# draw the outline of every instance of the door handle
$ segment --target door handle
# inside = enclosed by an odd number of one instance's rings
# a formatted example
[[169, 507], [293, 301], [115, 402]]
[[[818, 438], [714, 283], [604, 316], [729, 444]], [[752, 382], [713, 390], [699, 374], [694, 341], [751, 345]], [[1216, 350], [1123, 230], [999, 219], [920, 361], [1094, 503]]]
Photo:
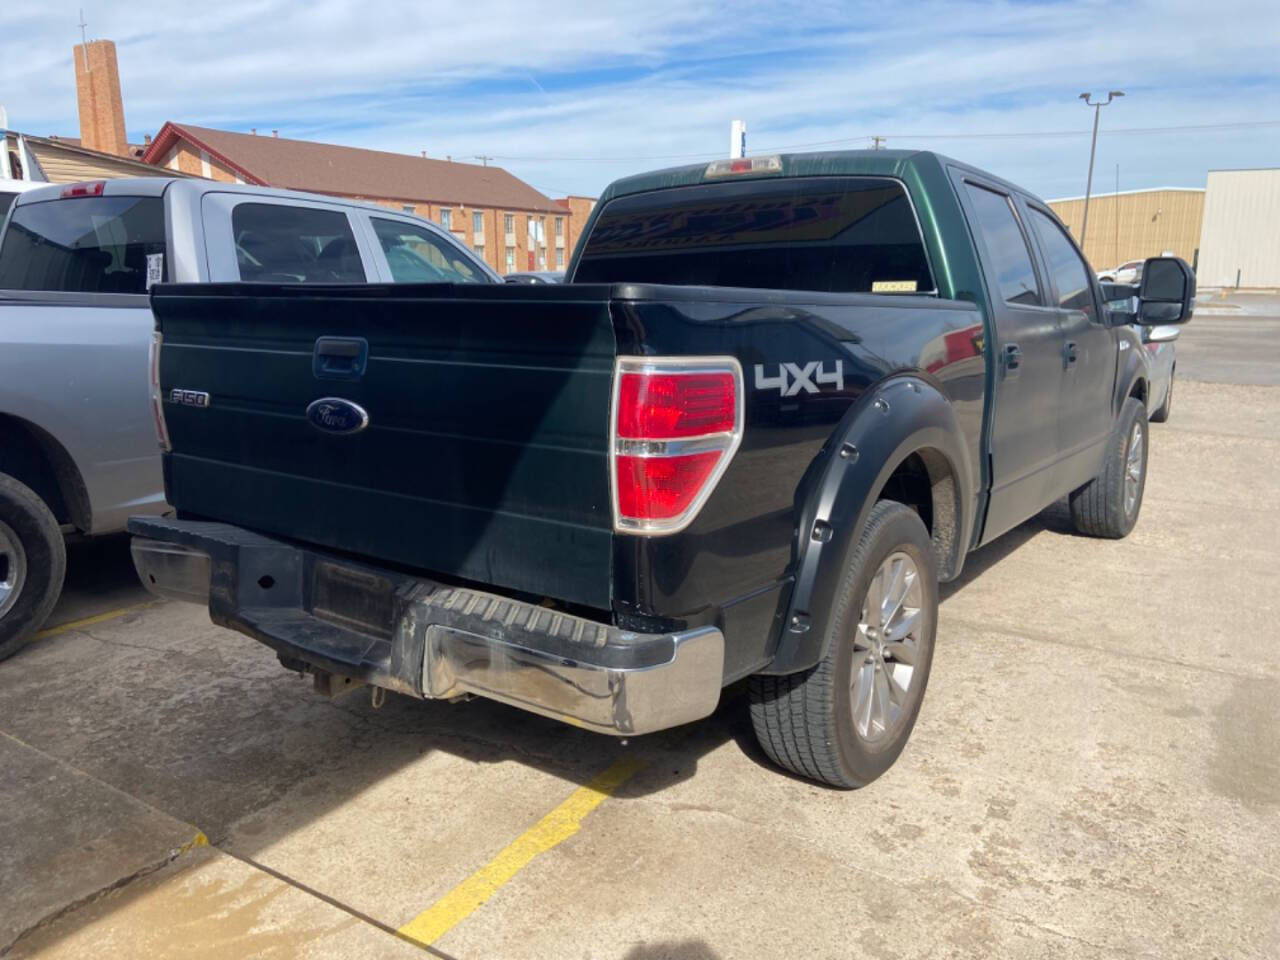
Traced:
[[319, 337], [315, 343], [313, 358], [313, 374], [320, 379], [360, 379], [364, 374], [367, 361], [368, 347], [365, 338]]
[[1076, 363], [1078, 356], [1078, 344], [1073, 341], [1069, 341], [1065, 344], [1064, 353], [1065, 360], [1067, 364]]
[[1003, 350], [1004, 365], [1006, 376], [1010, 375], [1019, 368], [1022, 360], [1022, 356], [1020, 348], [1017, 344], [1006, 344]]

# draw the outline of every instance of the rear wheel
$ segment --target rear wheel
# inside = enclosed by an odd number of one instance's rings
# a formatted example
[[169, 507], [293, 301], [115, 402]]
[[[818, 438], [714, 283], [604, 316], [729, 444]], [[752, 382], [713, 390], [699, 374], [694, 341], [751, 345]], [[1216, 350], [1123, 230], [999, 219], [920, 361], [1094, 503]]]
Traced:
[[1108, 445], [1102, 468], [1098, 476], [1071, 494], [1069, 500], [1072, 519], [1077, 531], [1087, 535], [1108, 538], [1123, 538], [1132, 530], [1140, 512], [1145, 486], [1148, 449], [1148, 425], [1145, 407], [1140, 400], [1131, 397], [1126, 402]]
[[43, 500], [26, 486], [8, 475], [0, 474], [0, 660], [7, 658], [29, 642], [34, 633], [49, 615], [61, 591], [65, 570], [65, 544], [56, 520]]
[[910, 737], [928, 681], [936, 629], [938, 594], [936, 564], [928, 532], [917, 514], [899, 502], [877, 502], [845, 573], [842, 590], [831, 613], [832, 639], [824, 658], [812, 670], [785, 676], [756, 676], [751, 679], [751, 716], [760, 745], [775, 763], [797, 774], [842, 788], [860, 787], [879, 777], [894, 763]]

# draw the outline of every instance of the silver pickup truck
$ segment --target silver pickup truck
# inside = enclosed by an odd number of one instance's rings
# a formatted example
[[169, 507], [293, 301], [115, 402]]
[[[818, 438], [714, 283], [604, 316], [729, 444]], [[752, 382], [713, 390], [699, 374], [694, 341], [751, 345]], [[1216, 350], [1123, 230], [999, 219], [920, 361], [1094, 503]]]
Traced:
[[152, 178], [51, 186], [21, 193], [13, 203], [0, 234], [0, 660], [17, 651], [41, 625], [57, 600], [65, 573], [65, 534], [97, 535], [123, 530], [127, 516], [166, 512], [149, 386], [148, 357], [155, 331], [147, 294], [153, 283], [247, 281], [312, 283], [501, 282], [492, 270], [439, 226], [409, 214], [330, 197], [196, 180]]

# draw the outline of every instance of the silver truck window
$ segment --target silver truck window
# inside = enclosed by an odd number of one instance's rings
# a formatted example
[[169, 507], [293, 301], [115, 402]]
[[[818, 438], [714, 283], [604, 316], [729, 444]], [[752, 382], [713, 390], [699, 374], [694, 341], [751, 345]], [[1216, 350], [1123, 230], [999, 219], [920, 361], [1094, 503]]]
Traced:
[[316, 208], [264, 203], [241, 203], [234, 207], [231, 218], [240, 280], [281, 283], [300, 283], [365, 282], [367, 278], [348, 218], [343, 212]]
[[609, 200], [594, 224], [573, 279], [577, 282], [641, 282], [836, 292], [913, 293], [933, 291], [934, 284], [914, 210], [901, 182], [885, 177], [836, 176], [720, 182], [657, 190]]
[[976, 216], [977, 226], [987, 248], [988, 262], [998, 286], [1001, 297], [1006, 303], [1022, 305], [1042, 305], [1042, 300], [1026, 239], [1016, 218], [1007, 196], [966, 181], [966, 188]]
[[428, 230], [403, 221], [375, 218], [371, 219], [395, 282], [442, 283], [481, 283], [489, 281], [451, 242]]
[[148, 269], [153, 270], [152, 279], [167, 279], [163, 199], [155, 197], [101, 196], [58, 199], [16, 206], [0, 248], [0, 289], [106, 293], [144, 294], [148, 287]]

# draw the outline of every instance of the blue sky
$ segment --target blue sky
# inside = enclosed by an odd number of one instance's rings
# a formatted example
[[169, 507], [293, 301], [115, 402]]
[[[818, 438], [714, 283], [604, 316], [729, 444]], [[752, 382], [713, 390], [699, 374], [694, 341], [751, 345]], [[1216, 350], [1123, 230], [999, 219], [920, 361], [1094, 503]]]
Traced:
[[[862, 148], [878, 133], [893, 147], [937, 149], [999, 173], [1046, 197], [1078, 195], [1084, 191], [1092, 113], [1076, 99], [1079, 92], [1121, 89], [1128, 95], [1103, 110], [1094, 190], [1113, 190], [1118, 163], [1121, 190], [1150, 186], [1203, 186], [1207, 169], [1280, 165], [1280, 17], [1274, 1], [945, 3], [705, 2], [662, 0], [545, 5], [474, 0], [468, 3], [223, 0], [195, 10], [148, 0], [85, 3], [89, 36], [116, 40], [130, 139], [154, 132], [166, 120], [349, 144], [466, 160], [485, 154], [549, 194], [594, 194], [618, 175], [724, 155], [732, 118], [747, 120], [749, 153], [818, 143]], [[0, 8], [0, 99], [14, 128], [38, 134], [77, 134], [72, 56], [80, 7], [18, 0]]]

